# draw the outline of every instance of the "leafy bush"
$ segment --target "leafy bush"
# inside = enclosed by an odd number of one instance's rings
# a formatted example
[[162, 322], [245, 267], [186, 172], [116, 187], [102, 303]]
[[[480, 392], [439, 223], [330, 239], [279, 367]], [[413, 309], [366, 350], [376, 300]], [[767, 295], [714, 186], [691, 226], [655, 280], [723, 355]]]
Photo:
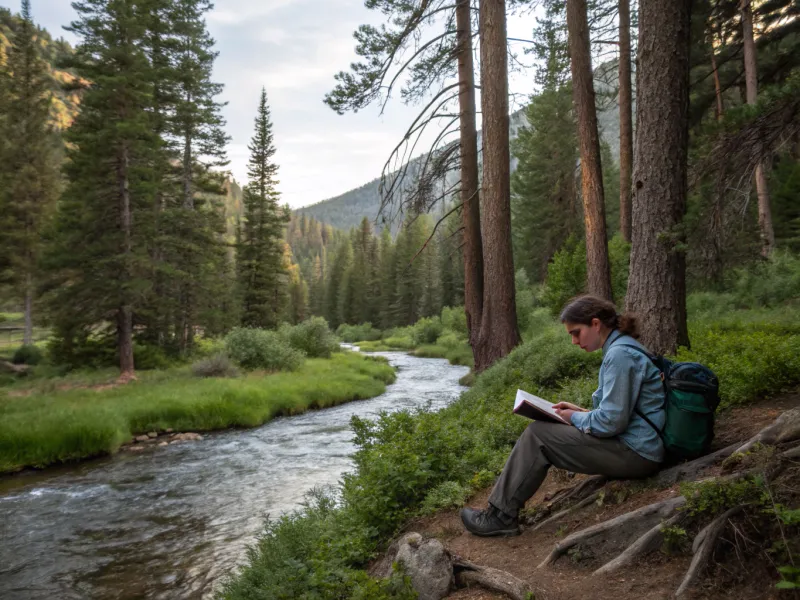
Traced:
[[224, 339], [209, 337], [203, 337], [195, 341], [194, 355], [200, 357], [209, 357], [224, 353], [225, 347], [225, 343]]
[[800, 257], [787, 252], [775, 251], [768, 260], [761, 260], [746, 267], [738, 269], [731, 275], [729, 284], [738, 306], [745, 308], [764, 307], [772, 307], [789, 302], [796, 302], [800, 295]]
[[335, 334], [343, 341], [349, 343], [353, 343], [363, 341], [376, 341], [381, 339], [381, 331], [373, 327], [371, 323], [367, 322], [359, 325], [351, 325], [343, 324], [338, 327]]
[[247, 328], [236, 328], [226, 336], [225, 341], [228, 356], [243, 368], [247, 370], [262, 369], [270, 371], [292, 371], [301, 367], [305, 358], [303, 353], [291, 347], [286, 339], [276, 332], [261, 329]]
[[143, 370], [162, 370], [167, 369], [174, 365], [176, 361], [168, 356], [162, 348], [151, 344], [134, 343], [134, 362], [136, 369]]
[[728, 509], [741, 504], [752, 504], [763, 505], [769, 497], [761, 475], [738, 480], [730, 481], [719, 479], [697, 482], [685, 482], [680, 485], [680, 493], [686, 497], [687, 501], [683, 508], [690, 515], [704, 514], [714, 516], [723, 512]]
[[43, 353], [37, 346], [30, 344], [28, 345], [23, 345], [18, 348], [14, 354], [12, 360], [13, 363], [19, 365], [23, 364], [33, 366], [40, 364], [43, 358]]
[[428, 493], [423, 502], [420, 511], [423, 514], [431, 514], [443, 509], [447, 509], [462, 506], [464, 502], [469, 496], [471, 492], [471, 488], [454, 481], [445, 481], [434, 488]]
[[192, 364], [192, 371], [195, 376], [202, 377], [234, 377], [238, 375], [238, 371], [225, 353], [220, 353], [201, 360]]
[[690, 326], [691, 350], [680, 348], [678, 354], [678, 360], [700, 362], [712, 369], [720, 379], [720, 394], [723, 406], [750, 402], [777, 392], [786, 387], [800, 382], [800, 335], [780, 335], [751, 326], [743, 330], [722, 330], [713, 325]]
[[330, 358], [332, 352], [338, 350], [339, 346], [334, 334], [330, 330], [327, 321], [321, 317], [313, 317], [287, 329], [286, 338], [293, 349], [303, 352], [309, 358]]
[[434, 344], [441, 334], [443, 330], [441, 319], [439, 317], [421, 318], [413, 327], [411, 338], [415, 345], [430, 344]]
[[571, 236], [560, 251], [556, 253], [548, 267], [548, 273], [542, 297], [543, 304], [547, 306], [553, 316], [557, 316], [570, 299], [583, 293], [586, 288], [586, 252], [585, 243]]
[[515, 288], [516, 294], [515, 298], [518, 326], [523, 333], [529, 329], [529, 320], [530, 316], [538, 305], [538, 299], [537, 290], [531, 284], [525, 269], [518, 269], [515, 275]]
[[467, 338], [468, 332], [466, 314], [464, 308], [460, 307], [443, 307], [441, 314], [441, 321], [443, 329], [463, 338]]

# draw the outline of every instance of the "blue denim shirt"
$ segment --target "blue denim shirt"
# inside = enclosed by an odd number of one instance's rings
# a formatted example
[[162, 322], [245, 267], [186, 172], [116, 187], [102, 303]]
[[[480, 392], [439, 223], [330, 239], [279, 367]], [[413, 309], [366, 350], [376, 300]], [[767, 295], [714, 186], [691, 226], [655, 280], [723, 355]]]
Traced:
[[644, 458], [657, 462], [664, 461], [664, 448], [660, 437], [647, 422], [634, 412], [635, 406], [661, 429], [665, 425], [664, 391], [659, 371], [646, 356], [620, 344], [629, 344], [645, 348], [633, 338], [615, 330], [610, 333], [603, 346], [603, 360], [599, 374], [599, 388], [592, 394], [593, 411], [572, 414], [572, 424], [583, 432], [600, 438], [618, 436], [621, 441]]

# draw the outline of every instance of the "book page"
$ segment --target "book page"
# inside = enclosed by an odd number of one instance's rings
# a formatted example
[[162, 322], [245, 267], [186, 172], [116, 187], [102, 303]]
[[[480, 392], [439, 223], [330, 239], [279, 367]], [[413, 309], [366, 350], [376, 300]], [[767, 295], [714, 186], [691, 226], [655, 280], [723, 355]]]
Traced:
[[516, 411], [521, 404], [525, 402], [534, 406], [558, 420], [564, 423], [568, 423], [564, 419], [557, 414], [553, 408], [553, 403], [538, 397], [523, 390], [518, 390], [515, 401], [514, 410]]

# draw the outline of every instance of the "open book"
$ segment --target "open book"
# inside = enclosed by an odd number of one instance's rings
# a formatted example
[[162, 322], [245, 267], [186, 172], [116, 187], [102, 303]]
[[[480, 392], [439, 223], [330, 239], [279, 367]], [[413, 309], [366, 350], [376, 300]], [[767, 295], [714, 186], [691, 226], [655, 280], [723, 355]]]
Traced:
[[556, 414], [552, 403], [526, 392], [518, 389], [515, 401], [513, 412], [522, 416], [535, 420], [539, 420], [567, 424], [569, 423]]

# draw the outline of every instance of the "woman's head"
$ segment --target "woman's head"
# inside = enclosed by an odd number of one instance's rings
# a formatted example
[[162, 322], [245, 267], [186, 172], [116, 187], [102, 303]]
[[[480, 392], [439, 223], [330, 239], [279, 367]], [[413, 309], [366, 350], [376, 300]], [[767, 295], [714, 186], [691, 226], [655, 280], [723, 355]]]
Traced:
[[560, 314], [560, 320], [572, 338], [572, 343], [591, 353], [601, 348], [609, 333], [615, 329], [619, 329], [621, 333], [637, 338], [639, 336], [636, 318], [632, 315], [619, 315], [614, 304], [606, 300], [588, 295], [575, 298], [566, 305]]

